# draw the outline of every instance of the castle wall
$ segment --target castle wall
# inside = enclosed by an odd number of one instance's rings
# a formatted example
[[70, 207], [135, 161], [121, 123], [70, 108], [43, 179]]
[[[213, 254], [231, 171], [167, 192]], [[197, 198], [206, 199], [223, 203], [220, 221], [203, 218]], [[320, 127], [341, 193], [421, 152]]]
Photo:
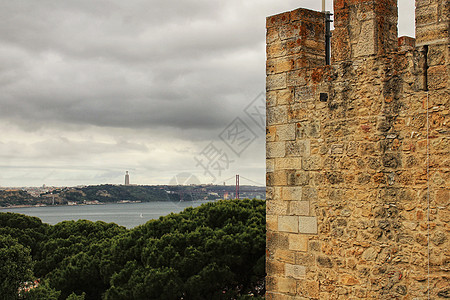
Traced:
[[325, 67], [324, 52], [324, 13], [301, 9], [267, 18], [267, 160], [267, 227], [266, 286], [268, 299], [348, 299], [361, 298], [384, 299], [422, 299], [429, 295], [433, 299], [450, 296], [449, 281], [450, 257], [449, 226], [450, 164], [449, 55], [448, 20], [449, 2], [441, 0], [417, 0], [417, 40], [404, 37], [397, 40], [397, 15], [396, 0], [335, 0], [336, 13], [332, 47], [333, 64]]

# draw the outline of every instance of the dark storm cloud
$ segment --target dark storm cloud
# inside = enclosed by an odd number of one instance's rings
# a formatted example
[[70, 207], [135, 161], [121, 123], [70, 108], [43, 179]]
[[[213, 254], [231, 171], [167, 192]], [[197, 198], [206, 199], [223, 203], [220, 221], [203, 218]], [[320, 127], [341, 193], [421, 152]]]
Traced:
[[31, 122], [44, 123], [49, 120], [103, 126], [140, 128], [144, 127], [169, 126], [180, 128], [220, 128], [230, 116], [237, 113], [233, 104], [243, 99], [232, 98], [239, 86], [254, 82], [247, 70], [238, 70], [243, 65], [239, 58], [247, 55], [250, 63], [256, 61], [250, 56], [262, 49], [256, 42], [257, 36], [252, 33], [253, 28], [244, 25], [245, 20], [238, 20], [236, 10], [218, 1], [167, 1], [163, 2], [135, 1], [42, 1], [38, 2], [17, 1], [1, 3], [0, 36], [2, 40], [0, 51], [4, 54], [0, 60], [1, 116], [11, 119], [25, 119]]

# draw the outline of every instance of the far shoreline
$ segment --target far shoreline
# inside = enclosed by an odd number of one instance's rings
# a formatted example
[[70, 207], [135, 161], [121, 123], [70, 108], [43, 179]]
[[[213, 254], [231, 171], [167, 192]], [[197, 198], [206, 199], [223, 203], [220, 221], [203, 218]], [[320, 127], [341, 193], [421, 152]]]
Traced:
[[[145, 201], [147, 202], [138, 201], [120, 200], [122, 201], [110, 202], [87, 203], [75, 204], [63, 204], [47, 205], [43, 204], [31, 205], [18, 205], [4, 206], [0, 206], [0, 211], [3, 210], [11, 209], [30, 208], [38, 208], [43, 207], [47, 208], [52, 207], [63, 207], [92, 206], [98, 205], [117, 204], [136, 204], [140, 203], [161, 202], [173, 202], [177, 203], [181, 201], [163, 201], [165, 200], [156, 201]], [[194, 202], [198, 200], [194, 200], [192, 201], [182, 201], [183, 202]], [[211, 200], [213, 201], [224, 200], [222, 199], [214, 199], [216, 200]]]

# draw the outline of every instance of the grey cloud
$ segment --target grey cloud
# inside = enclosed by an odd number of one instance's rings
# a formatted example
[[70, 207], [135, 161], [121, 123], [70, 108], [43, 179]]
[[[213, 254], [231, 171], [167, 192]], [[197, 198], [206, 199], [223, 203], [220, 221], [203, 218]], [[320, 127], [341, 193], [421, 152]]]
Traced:
[[[320, 1], [216, 0], [67, 0], [42, 0], [38, 1], [17, 0], [13, 1], [0, 1], [0, 121], [0, 130], [7, 133], [9, 124], [21, 128], [14, 141], [0, 143], [0, 159], [10, 162], [9, 167], [23, 167], [24, 171], [13, 176], [19, 181], [21, 177], [40, 178], [34, 171], [27, 172], [25, 167], [44, 166], [49, 156], [60, 158], [64, 165], [57, 166], [66, 172], [50, 174], [50, 178], [68, 183], [64, 176], [72, 178], [72, 183], [82, 183], [80, 178], [91, 178], [94, 183], [119, 174], [115, 168], [122, 168], [125, 163], [119, 163], [127, 152], [136, 154], [135, 162], [126, 161], [137, 169], [142, 162], [142, 176], [160, 176], [162, 170], [167, 170], [164, 176], [171, 177], [170, 168], [189, 170], [193, 154], [201, 150], [209, 141], [220, 142], [218, 135], [235, 117], [242, 117], [244, 108], [264, 89], [265, 75], [265, 17], [299, 7], [320, 10]], [[257, 177], [264, 173], [263, 132], [260, 141], [252, 151], [261, 155], [249, 155], [238, 165]], [[64, 139], [66, 132], [89, 132], [110, 137], [107, 143], [94, 138]], [[413, 8], [404, 5], [406, 0], [399, 0], [402, 6], [400, 15], [414, 16]], [[411, 35], [411, 23], [400, 23], [399, 33]], [[173, 152], [163, 151], [157, 159], [150, 154], [162, 144]], [[97, 162], [96, 169], [84, 177], [80, 172], [91, 169], [91, 162]], [[249, 121], [248, 125], [256, 131], [256, 126]], [[102, 162], [110, 167], [101, 167]]]

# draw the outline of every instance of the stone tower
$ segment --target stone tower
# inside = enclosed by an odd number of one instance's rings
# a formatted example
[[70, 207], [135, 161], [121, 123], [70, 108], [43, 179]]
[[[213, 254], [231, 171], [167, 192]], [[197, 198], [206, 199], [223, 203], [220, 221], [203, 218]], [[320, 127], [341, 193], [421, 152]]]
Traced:
[[126, 171], [125, 178], [125, 185], [130, 185], [130, 181], [128, 171]]
[[397, 36], [397, 0], [334, 0], [335, 26], [332, 39], [332, 65], [325, 66], [325, 13], [299, 9], [267, 18], [267, 66], [266, 70], [267, 124], [266, 146], [267, 186], [267, 235], [266, 277], [267, 299], [433, 299], [450, 298], [450, 225], [449, 201], [450, 187], [450, 76], [449, 32], [450, 0], [416, 0], [416, 39]]

